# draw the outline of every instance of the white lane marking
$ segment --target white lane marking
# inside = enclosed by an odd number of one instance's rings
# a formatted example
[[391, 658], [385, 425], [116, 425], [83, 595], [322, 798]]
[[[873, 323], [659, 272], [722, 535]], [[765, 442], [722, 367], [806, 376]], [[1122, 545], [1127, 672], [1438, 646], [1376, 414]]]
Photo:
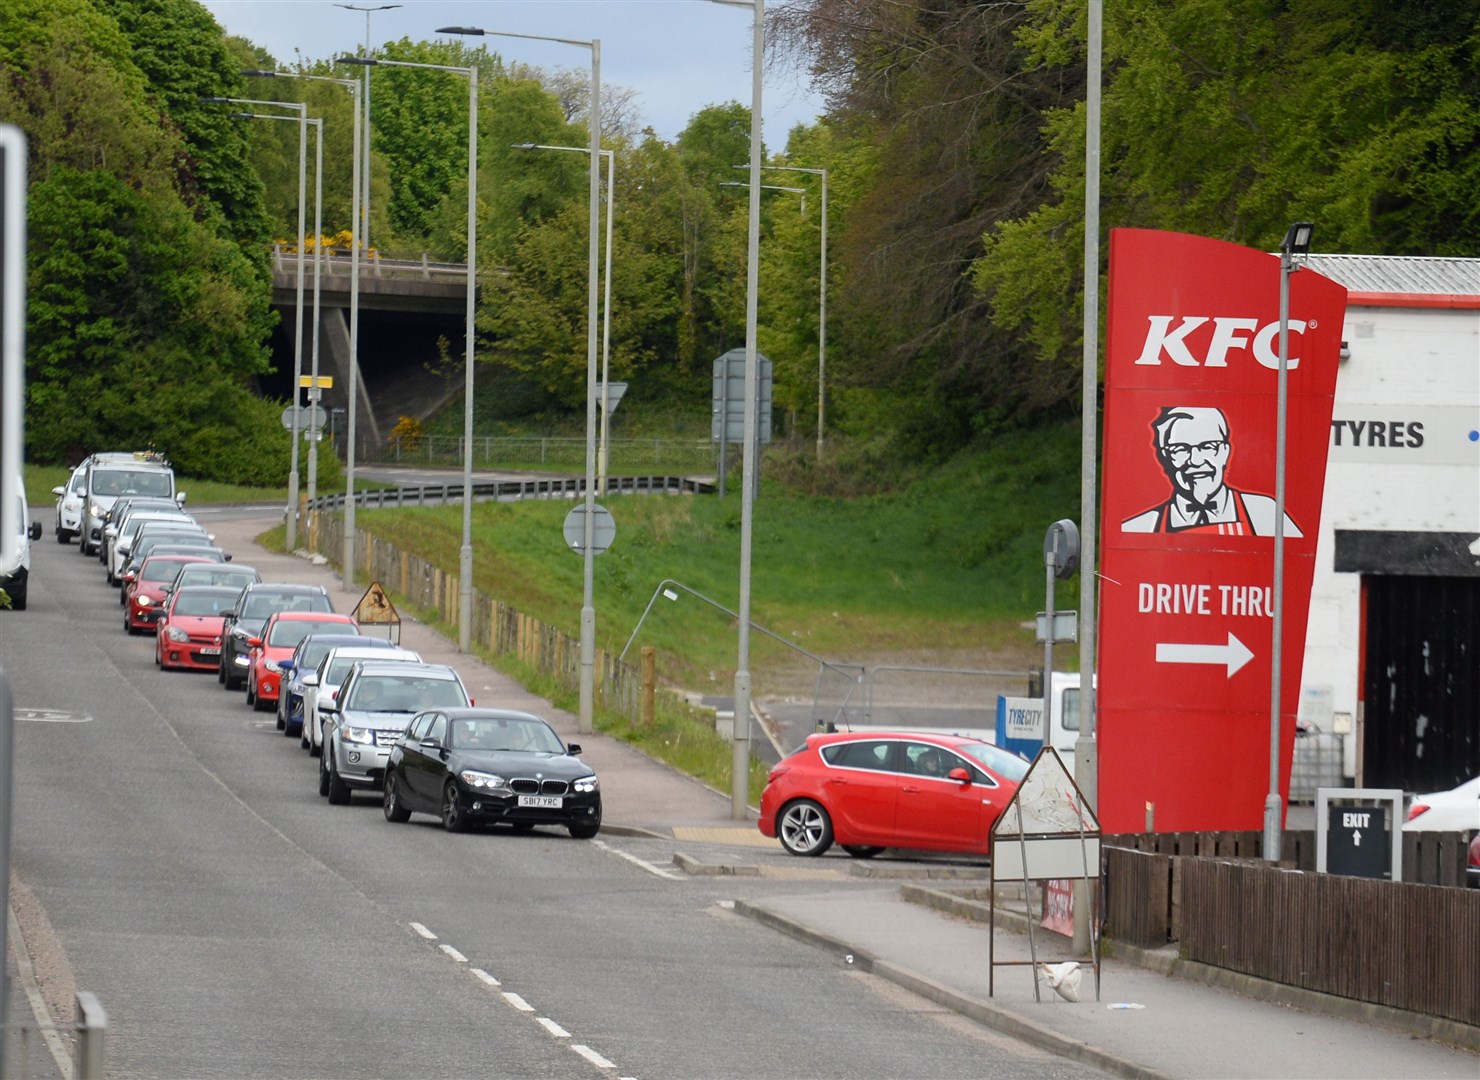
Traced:
[[614, 1069], [616, 1065], [585, 1045], [577, 1044], [572, 1044], [571, 1049], [597, 1067], [604, 1069]]
[[463, 963], [467, 963], [467, 957], [462, 954], [452, 946], [447, 944], [442, 944], [438, 948], [456, 962]]
[[669, 880], [682, 880], [685, 875], [657, 866], [626, 852], [613, 848], [600, 839], [595, 839], [590, 842], [601, 849], [635, 864], [653, 875]]
[[558, 1038], [570, 1038], [570, 1033], [563, 1028], [556, 1022], [546, 1017], [536, 1017], [537, 1022], [543, 1026], [552, 1035]]
[[410, 925], [413, 930], [426, 940], [437, 940], [437, 936], [426, 927], [418, 922], [411, 922]]
[[510, 1005], [522, 1012], [534, 1012], [534, 1008], [525, 1001], [520, 995], [510, 992], [504, 992], [503, 996]]
[[478, 978], [489, 986], [496, 987], [501, 985], [499, 981], [493, 976], [480, 968], [470, 968], [471, 972]]

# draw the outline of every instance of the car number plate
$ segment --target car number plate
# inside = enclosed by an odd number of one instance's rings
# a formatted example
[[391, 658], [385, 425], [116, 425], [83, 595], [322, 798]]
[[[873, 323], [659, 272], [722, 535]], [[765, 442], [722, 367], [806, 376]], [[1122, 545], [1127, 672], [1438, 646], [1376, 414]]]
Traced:
[[219, 655], [220, 651], [219, 647], [206, 646], [200, 648], [199, 651], [202, 655], [214, 656]]
[[520, 807], [555, 809], [560, 809], [563, 805], [563, 797], [555, 796], [519, 796], [518, 803]]

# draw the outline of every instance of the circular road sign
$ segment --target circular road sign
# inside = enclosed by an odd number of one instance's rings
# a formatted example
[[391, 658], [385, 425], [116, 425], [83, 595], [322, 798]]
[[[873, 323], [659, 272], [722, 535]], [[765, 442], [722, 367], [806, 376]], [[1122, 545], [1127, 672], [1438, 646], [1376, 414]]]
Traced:
[[295, 425], [295, 411], [297, 428], [301, 431], [320, 431], [326, 424], [329, 416], [321, 405], [303, 406], [290, 406], [284, 409], [281, 415], [281, 423], [285, 430], [292, 431]]
[[[614, 520], [606, 509], [598, 504], [593, 504], [593, 538], [592, 553], [596, 555], [604, 553], [612, 543], [616, 532]], [[563, 536], [568, 547], [577, 553], [585, 555], [585, 504], [581, 503], [574, 507], [565, 518], [563, 524]]]

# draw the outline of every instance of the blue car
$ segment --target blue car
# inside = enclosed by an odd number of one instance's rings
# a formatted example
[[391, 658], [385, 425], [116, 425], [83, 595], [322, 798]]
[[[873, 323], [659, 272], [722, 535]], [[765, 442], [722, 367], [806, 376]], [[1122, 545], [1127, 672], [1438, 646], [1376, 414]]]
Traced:
[[348, 645], [391, 646], [388, 641], [345, 632], [310, 633], [299, 643], [290, 659], [279, 663], [283, 678], [277, 704], [277, 727], [287, 736], [301, 735], [303, 720], [303, 677], [314, 672], [323, 656], [333, 648]]

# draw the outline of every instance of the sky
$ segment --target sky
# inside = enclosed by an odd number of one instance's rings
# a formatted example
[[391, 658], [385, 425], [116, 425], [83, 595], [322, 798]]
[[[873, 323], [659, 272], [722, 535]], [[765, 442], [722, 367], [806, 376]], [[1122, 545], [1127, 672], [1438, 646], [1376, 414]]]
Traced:
[[[601, 81], [636, 91], [642, 126], [651, 126], [660, 138], [672, 142], [694, 114], [707, 106], [735, 101], [749, 106], [752, 96], [751, 51], [753, 22], [750, 8], [701, 0], [402, 0], [401, 6], [367, 15], [372, 49], [394, 39], [435, 40], [438, 27], [462, 26], [601, 42]], [[200, 0], [225, 31], [269, 50], [283, 66], [355, 50], [366, 42], [367, 16], [363, 10], [346, 10], [330, 0]], [[805, 71], [777, 70], [764, 74], [762, 102], [765, 144], [770, 151], [783, 148], [790, 128], [810, 122], [822, 111], [821, 99], [810, 91]], [[570, 68], [589, 73], [591, 62], [588, 50], [558, 43], [493, 37], [459, 39], [473, 45], [482, 43], [508, 60], [550, 69]], [[356, 8], [378, 6], [381, 0], [356, 0]]]

